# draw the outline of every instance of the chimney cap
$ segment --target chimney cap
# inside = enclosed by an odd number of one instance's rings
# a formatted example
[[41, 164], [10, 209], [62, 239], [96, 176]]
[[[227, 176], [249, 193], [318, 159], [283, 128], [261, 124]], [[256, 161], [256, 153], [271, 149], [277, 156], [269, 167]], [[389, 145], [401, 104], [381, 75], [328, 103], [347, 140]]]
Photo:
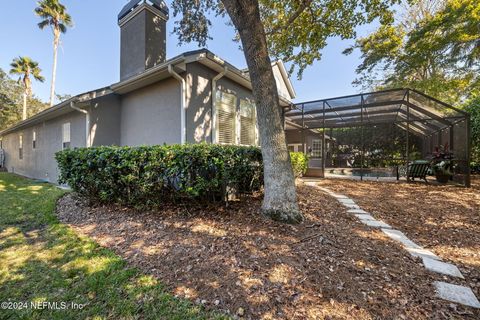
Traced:
[[[118, 21], [122, 20], [125, 17], [133, 10], [137, 7], [138, 7], [141, 2], [147, 2], [147, 0], [132, 0], [126, 5], [125, 5], [121, 11], [118, 16]], [[166, 4], [163, 0], [148, 0], [154, 8], [158, 9], [168, 17], [169, 11], [169, 10]]]

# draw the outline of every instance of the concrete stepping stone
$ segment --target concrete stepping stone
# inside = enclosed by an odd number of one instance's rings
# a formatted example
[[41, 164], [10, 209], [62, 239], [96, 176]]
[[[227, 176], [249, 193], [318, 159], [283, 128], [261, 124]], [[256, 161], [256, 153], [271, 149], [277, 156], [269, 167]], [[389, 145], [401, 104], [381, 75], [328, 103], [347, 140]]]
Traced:
[[391, 228], [391, 226], [382, 221], [374, 220], [360, 220], [360, 221], [368, 226], [372, 227], [381, 228]]
[[349, 209], [360, 209], [360, 208], [358, 205], [354, 204], [350, 204], [342, 203], [343, 205], [344, 206]]
[[386, 235], [392, 239], [401, 243], [407, 248], [417, 249], [421, 249], [423, 248], [412, 241], [404, 234], [400, 231], [391, 229], [382, 229], [382, 230]]
[[337, 200], [343, 204], [345, 204], [356, 205], [356, 204], [352, 199], [346, 198], [342, 198]]
[[470, 288], [463, 286], [456, 285], [438, 281], [434, 281], [434, 285], [436, 289], [438, 297], [453, 302], [476, 308], [480, 308], [480, 303]]
[[[308, 186], [314, 187], [318, 186], [316, 184], [316, 182], [307, 182], [309, 181], [303, 183]], [[323, 189], [321, 190], [325, 191], [324, 188], [320, 188], [319, 186], [319, 189]]]
[[376, 219], [372, 216], [369, 214], [355, 214], [355, 216], [361, 220], [365, 220], [376, 221]]
[[330, 193], [329, 195], [339, 200], [346, 199], [350, 199], [347, 196], [339, 194]]
[[368, 214], [370, 213], [362, 209], [350, 209], [346, 212], [348, 213], [361, 214]]
[[412, 256], [422, 258], [428, 258], [441, 261], [441, 259], [432, 252], [426, 249], [420, 248], [421, 249], [416, 248], [412, 248], [406, 247], [405, 248]]
[[430, 258], [424, 257], [423, 258], [423, 263], [426, 269], [434, 272], [443, 274], [464, 279], [464, 277], [456, 266], [452, 264], [439, 261]]

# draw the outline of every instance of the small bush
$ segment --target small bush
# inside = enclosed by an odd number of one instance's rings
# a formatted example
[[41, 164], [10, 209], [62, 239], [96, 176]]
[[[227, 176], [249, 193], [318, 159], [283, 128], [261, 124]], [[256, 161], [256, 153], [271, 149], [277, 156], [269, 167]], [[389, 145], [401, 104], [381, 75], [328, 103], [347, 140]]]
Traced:
[[293, 170], [295, 177], [301, 177], [306, 173], [308, 166], [308, 156], [301, 152], [290, 152], [291, 163], [292, 163]]
[[237, 193], [250, 193], [260, 189], [263, 184], [263, 172], [262, 157], [259, 148], [253, 147], [225, 146], [209, 144], [197, 144], [193, 145], [146, 146], [138, 147], [102, 147], [69, 149], [55, 153], [60, 171], [59, 182], [68, 184], [72, 189], [94, 201], [109, 203], [118, 203], [138, 207], [148, 207], [159, 206], [165, 201], [181, 198], [213, 201], [226, 199], [227, 190], [233, 190]]

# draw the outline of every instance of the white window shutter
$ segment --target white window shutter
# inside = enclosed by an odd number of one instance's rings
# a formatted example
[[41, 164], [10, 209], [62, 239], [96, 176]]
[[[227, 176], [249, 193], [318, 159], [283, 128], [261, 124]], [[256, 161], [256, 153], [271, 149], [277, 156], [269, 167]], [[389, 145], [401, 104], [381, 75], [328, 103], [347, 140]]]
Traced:
[[240, 144], [245, 145], [256, 145], [256, 124], [255, 109], [255, 105], [251, 102], [247, 100], [242, 100], [240, 104]]
[[217, 122], [216, 127], [218, 132], [217, 134], [218, 140], [217, 138], [218, 143], [223, 144], [236, 144], [236, 99], [235, 95], [218, 91], [217, 94], [216, 112]]

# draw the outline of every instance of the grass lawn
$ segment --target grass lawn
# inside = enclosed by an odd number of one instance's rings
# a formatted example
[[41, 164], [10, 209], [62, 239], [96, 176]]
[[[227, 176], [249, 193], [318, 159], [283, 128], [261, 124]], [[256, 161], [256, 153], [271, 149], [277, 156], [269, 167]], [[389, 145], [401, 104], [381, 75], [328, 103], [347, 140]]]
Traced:
[[[0, 309], [0, 319], [199, 319], [222, 319], [222, 316], [206, 312], [185, 300], [178, 299], [167, 293], [153, 277], [142, 274], [136, 269], [127, 266], [125, 261], [111, 251], [100, 247], [88, 238], [78, 236], [68, 227], [60, 223], [54, 214], [55, 202], [64, 192], [49, 184], [36, 182], [6, 173], [0, 173], [0, 302], [27, 302], [29, 307], [18, 310]], [[47, 308], [41, 309], [32, 309], [30, 302], [57, 302], [59, 308], [63, 308], [62, 302], [84, 305], [82, 309], [73, 309], [55, 310]]]

